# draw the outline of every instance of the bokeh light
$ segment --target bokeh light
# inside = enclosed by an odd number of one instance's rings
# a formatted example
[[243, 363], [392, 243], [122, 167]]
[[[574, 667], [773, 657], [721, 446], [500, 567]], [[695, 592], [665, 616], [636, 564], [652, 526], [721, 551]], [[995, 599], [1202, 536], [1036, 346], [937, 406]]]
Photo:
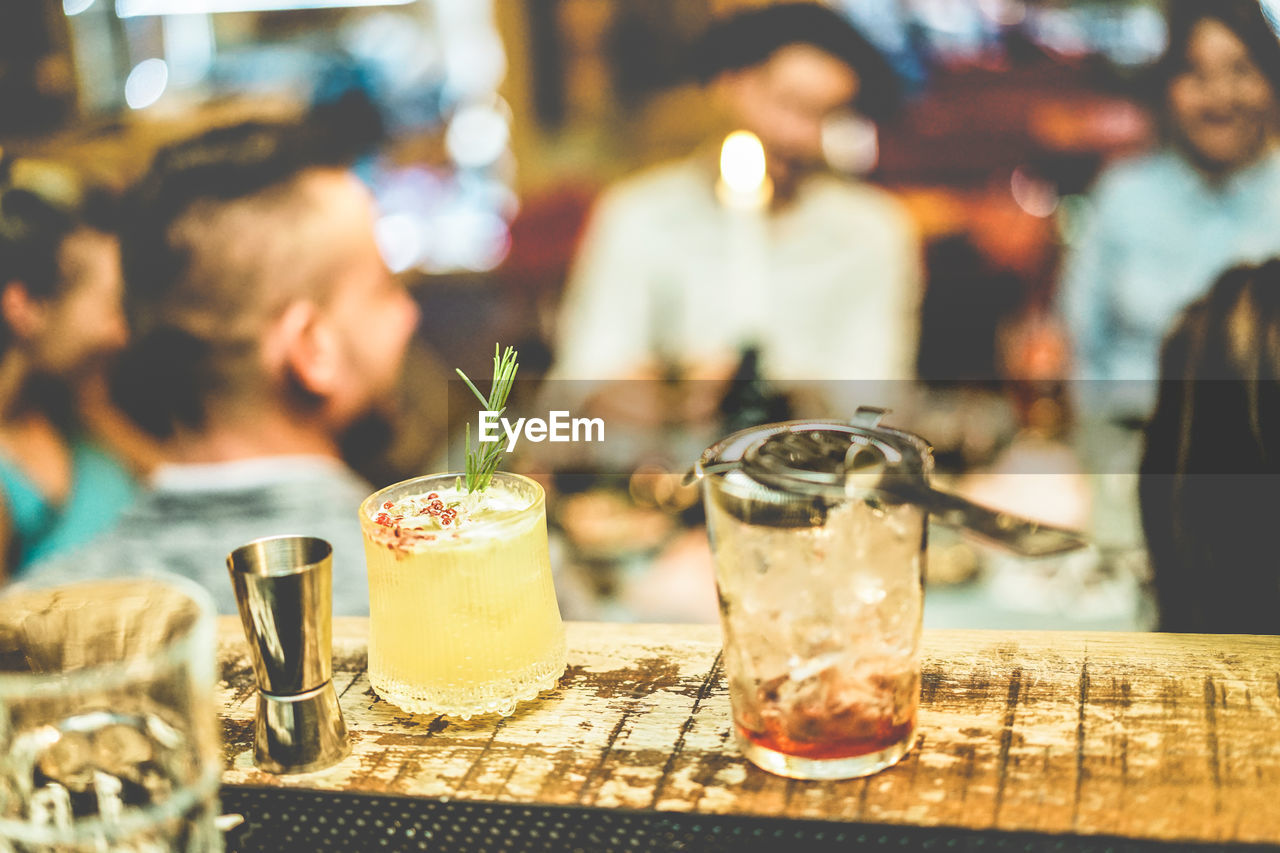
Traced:
[[1027, 214], [1039, 218], [1050, 217], [1057, 209], [1060, 199], [1056, 188], [1049, 182], [1033, 175], [1020, 167], [1014, 170], [1011, 179], [1011, 193], [1016, 204]]
[[458, 165], [468, 168], [484, 168], [496, 163], [506, 150], [510, 136], [509, 124], [505, 112], [496, 105], [484, 104], [472, 104], [460, 108], [454, 115], [447, 129], [445, 143], [450, 156]]
[[721, 178], [731, 192], [747, 195], [757, 192], [765, 180], [766, 174], [765, 152], [759, 139], [752, 132], [740, 130], [729, 134], [723, 144], [720, 161]]
[[153, 105], [162, 97], [168, 84], [169, 72], [167, 64], [162, 59], [152, 58], [138, 63], [130, 72], [125, 83], [125, 101], [131, 109], [140, 110]]

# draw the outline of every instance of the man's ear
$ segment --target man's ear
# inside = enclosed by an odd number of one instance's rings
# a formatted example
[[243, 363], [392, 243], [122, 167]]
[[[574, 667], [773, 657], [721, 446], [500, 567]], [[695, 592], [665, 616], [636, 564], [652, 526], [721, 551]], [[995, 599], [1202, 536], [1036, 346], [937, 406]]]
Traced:
[[15, 336], [21, 339], [28, 339], [39, 334], [46, 324], [48, 311], [46, 305], [41, 301], [32, 297], [26, 285], [20, 280], [9, 280], [4, 285], [0, 295], [0, 313], [5, 323]]
[[320, 397], [328, 397], [335, 391], [340, 375], [340, 352], [333, 329], [313, 301], [300, 300], [291, 303], [272, 326], [263, 347], [264, 357], [269, 368], [291, 378], [301, 388]]

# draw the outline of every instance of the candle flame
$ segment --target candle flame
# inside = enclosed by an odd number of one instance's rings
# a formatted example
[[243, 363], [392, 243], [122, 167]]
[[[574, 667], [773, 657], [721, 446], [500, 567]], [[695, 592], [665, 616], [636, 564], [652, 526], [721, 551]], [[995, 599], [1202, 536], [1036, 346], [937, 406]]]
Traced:
[[732, 193], [746, 195], [759, 193], [766, 181], [766, 166], [764, 149], [758, 137], [749, 131], [738, 130], [728, 135], [723, 143], [720, 161], [721, 180]]

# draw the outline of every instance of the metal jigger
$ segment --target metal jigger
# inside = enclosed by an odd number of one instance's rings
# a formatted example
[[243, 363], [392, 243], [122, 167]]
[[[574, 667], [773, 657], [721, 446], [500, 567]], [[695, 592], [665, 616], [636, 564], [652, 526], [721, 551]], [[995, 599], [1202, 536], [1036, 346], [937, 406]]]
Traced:
[[255, 763], [264, 770], [277, 774], [300, 773], [323, 769], [347, 756], [350, 746], [332, 680], [332, 547], [323, 539], [298, 536], [280, 536], [255, 540], [231, 552], [227, 561], [259, 688], [255, 732]]

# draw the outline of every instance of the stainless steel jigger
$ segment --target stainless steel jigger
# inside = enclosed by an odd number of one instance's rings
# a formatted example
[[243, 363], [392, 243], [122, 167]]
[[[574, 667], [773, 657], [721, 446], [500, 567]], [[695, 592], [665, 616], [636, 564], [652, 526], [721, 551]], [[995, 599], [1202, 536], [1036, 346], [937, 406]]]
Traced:
[[311, 537], [281, 536], [255, 540], [231, 552], [227, 561], [259, 688], [255, 732], [255, 763], [264, 770], [278, 774], [301, 773], [322, 769], [344, 758], [351, 749], [332, 679], [332, 547], [325, 540]]

